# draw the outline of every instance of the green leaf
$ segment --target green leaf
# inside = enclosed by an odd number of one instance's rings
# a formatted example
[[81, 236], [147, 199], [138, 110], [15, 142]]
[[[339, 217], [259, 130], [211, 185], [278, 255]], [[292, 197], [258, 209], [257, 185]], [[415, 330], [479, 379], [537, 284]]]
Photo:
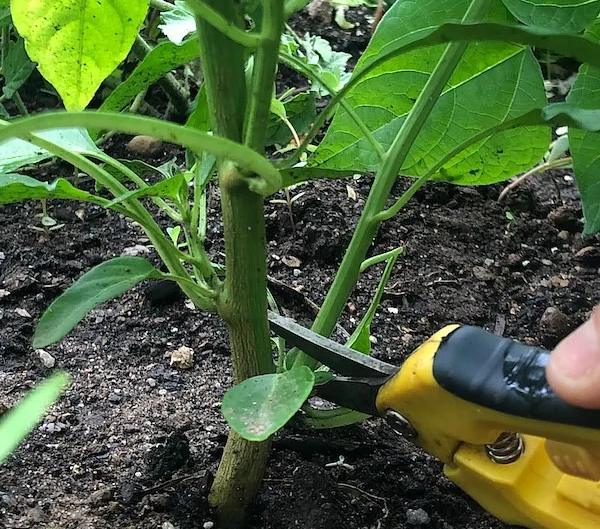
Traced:
[[[543, 107], [546, 100], [540, 68], [531, 51], [512, 44], [496, 43], [479, 43], [470, 45], [463, 60], [453, 75], [411, 151], [401, 171], [404, 175], [417, 177], [425, 174], [449, 152], [480, 132], [536, 108]], [[444, 48], [439, 45], [395, 56], [375, 67], [348, 92], [347, 101], [385, 149], [389, 147], [438, 61]], [[550, 131], [540, 127], [498, 133], [476, 144], [447, 162], [440, 173], [440, 178], [462, 185], [485, 184], [505, 180], [537, 163], [546, 151], [550, 141]], [[419, 2], [396, 2], [383, 20], [357, 67], [357, 73], [386, 53], [393, 54], [404, 37], [398, 37], [424, 30], [431, 32], [431, 28], [462, 17], [470, 2], [466, 0], [424, 0]], [[308, 162], [308, 168], [299, 169], [299, 174], [326, 171], [341, 175], [378, 170], [378, 158], [358, 127], [346, 112], [340, 107], [322, 143]], [[500, 5], [491, 20], [501, 22], [508, 16]], [[489, 93], [494, 93], [494, 104], [490, 106]]]
[[74, 187], [67, 179], [60, 178], [51, 183], [41, 182], [28, 176], [16, 174], [0, 174], [0, 204], [5, 204], [19, 202], [32, 199], [63, 199], [89, 202], [109, 207], [106, 200]]
[[178, 199], [180, 191], [187, 183], [184, 173], [179, 173], [172, 177], [162, 180], [155, 184], [150, 186], [134, 190], [124, 194], [116, 198], [109, 203], [106, 207], [112, 207], [114, 206], [130, 200], [151, 197], [166, 197], [174, 199]]
[[244, 438], [251, 441], [264, 441], [288, 422], [301, 407], [310, 395], [315, 382], [315, 376], [310, 368], [304, 366], [277, 374], [269, 374], [251, 378], [232, 388], [225, 394], [222, 404], [222, 411], [224, 416], [231, 428]]
[[14, 24], [25, 41], [29, 56], [38, 63], [40, 72], [57, 90], [68, 110], [80, 110], [87, 107], [100, 85], [126, 57], [130, 50], [148, 10], [149, 0], [90, 0], [11, 0], [11, 10]]
[[42, 348], [57, 342], [67, 335], [91, 310], [102, 303], [117, 297], [144, 280], [162, 276], [146, 259], [138, 257], [119, 257], [103, 263], [97, 266], [85, 274], [73, 285], [54, 301], [43, 315], [38, 324], [34, 335], [33, 344], [35, 348]]
[[[576, 180], [581, 196], [585, 221], [584, 234], [589, 235], [600, 231], [600, 182], [599, 178], [600, 172], [600, 133], [573, 129], [569, 129], [569, 142], [574, 164], [574, 169]], [[587, 66], [583, 66], [580, 71], [572, 90], [567, 99], [568, 103], [588, 107], [600, 108], [600, 69]]]
[[137, 95], [174, 69], [186, 64], [197, 58], [199, 51], [199, 43], [197, 38], [187, 40], [182, 46], [167, 42], [162, 42], [152, 49], [136, 67], [126, 80], [117, 87], [101, 105], [100, 110], [109, 111], [120, 111], [130, 104]]
[[526, 24], [566, 32], [582, 32], [600, 13], [600, 0], [501, 0], [517, 19]]
[[[15, 171], [24, 166], [34, 164], [52, 157], [51, 153], [28, 142], [20, 139], [10, 139], [0, 143], [0, 172], [5, 173]], [[100, 152], [86, 130], [78, 128], [61, 128], [47, 130], [37, 133], [37, 136], [69, 150], [81, 154], [87, 154]], [[5, 122], [0, 124], [0, 129], [10, 125]]]
[[[316, 104], [314, 92], [301, 93], [285, 102], [286, 113], [290, 122], [298, 134], [301, 135], [305, 133], [313, 122], [316, 116]], [[267, 145], [277, 144], [285, 146], [292, 140], [292, 134], [289, 128], [279, 119], [271, 115], [267, 133]]]
[[[386, 260], [386, 266], [383, 273], [374, 296], [365, 314], [346, 344], [349, 347], [365, 354], [371, 354], [371, 344], [370, 340], [371, 332], [371, 325], [381, 302], [384, 292], [386, 286], [389, 281], [394, 266], [399, 256], [404, 252], [404, 248], [398, 248], [379, 257]], [[377, 264], [382, 261], [376, 259], [369, 259], [369, 266]]]
[[160, 17], [161, 21], [159, 27], [171, 42], [179, 46], [187, 36], [196, 31], [196, 25], [194, 15], [185, 2], [181, 0], [175, 0], [175, 9], [162, 12]]
[[3, 92], [4, 96], [10, 99], [14, 96], [15, 92], [20, 89], [27, 80], [36, 67], [36, 64], [31, 61], [26, 53], [23, 39], [20, 38], [16, 41], [9, 40], [8, 47], [8, 52], [5, 58], [3, 66], [4, 83]]
[[47, 409], [55, 402], [69, 383], [69, 376], [64, 373], [58, 373], [41, 383], [0, 420], [0, 464], [16, 449], [18, 445], [35, 427], [39, 423]]

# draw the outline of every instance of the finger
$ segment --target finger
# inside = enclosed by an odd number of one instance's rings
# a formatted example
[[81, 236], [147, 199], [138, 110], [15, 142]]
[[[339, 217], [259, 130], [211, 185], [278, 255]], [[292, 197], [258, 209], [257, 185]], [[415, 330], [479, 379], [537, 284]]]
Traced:
[[560, 397], [571, 404], [586, 408], [600, 408], [600, 309], [596, 308], [589, 320], [560, 342], [552, 353], [547, 369], [547, 378], [550, 385]]

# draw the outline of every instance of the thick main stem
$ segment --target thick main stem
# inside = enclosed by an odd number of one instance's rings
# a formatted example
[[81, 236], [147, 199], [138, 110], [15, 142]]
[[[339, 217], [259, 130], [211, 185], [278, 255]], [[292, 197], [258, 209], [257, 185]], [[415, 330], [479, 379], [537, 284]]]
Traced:
[[[273, 371], [267, 312], [266, 249], [264, 219], [264, 199], [249, 190], [240, 168], [225, 160], [219, 160], [219, 166], [222, 212], [225, 238], [227, 275], [218, 308], [229, 327], [231, 351], [236, 382]], [[212, 26], [201, 17], [197, 15], [197, 25], [201, 49], [201, 57], [214, 133], [242, 143], [247, 105], [244, 49]], [[243, 526], [248, 508], [258, 492], [269, 456], [270, 442], [252, 443], [230, 432], [210, 495], [210, 502], [217, 509], [218, 525], [221, 529], [238, 529]], [[243, 28], [241, 17], [233, 0], [204, 0], [206, 4], [230, 21], [236, 22]]]
[[[362, 214], [359, 220], [352, 239], [336, 275], [314, 323], [312, 329], [322, 335], [330, 335], [333, 330], [358, 279], [361, 265], [364, 260], [381, 223], [376, 217], [384, 208], [399, 173], [417, 137], [427, 120], [452, 74], [460, 62], [468, 45], [468, 42], [456, 42], [447, 46], [437, 65], [402, 126], [385, 157], [381, 168], [376, 176]], [[491, 0], [473, 0], [462, 22], [478, 21], [489, 9]], [[294, 364], [314, 366], [316, 361], [304, 354], [299, 354]]]

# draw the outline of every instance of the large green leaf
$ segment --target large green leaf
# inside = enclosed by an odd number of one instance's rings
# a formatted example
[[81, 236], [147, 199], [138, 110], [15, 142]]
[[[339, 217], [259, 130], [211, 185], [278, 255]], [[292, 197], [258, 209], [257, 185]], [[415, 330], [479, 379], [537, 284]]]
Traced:
[[161, 43], [151, 50], [137, 66], [127, 79], [119, 85], [101, 105], [100, 110], [111, 111], [121, 111], [142, 91], [147, 88], [172, 70], [188, 63], [195, 59], [199, 53], [199, 44], [197, 38], [191, 38], [180, 46], [168, 41]]
[[29, 58], [26, 52], [23, 39], [19, 38], [17, 41], [8, 40], [8, 52], [4, 60], [3, 69], [4, 82], [3, 95], [8, 98], [12, 98], [17, 90], [24, 84], [35, 69], [36, 65]]
[[0, 420], [0, 464], [17, 448], [19, 443], [23, 440], [42, 418], [45, 412], [58, 398], [69, 382], [69, 376], [64, 373], [57, 373], [47, 380], [41, 383], [30, 393], [13, 409]]
[[119, 257], [103, 263], [97, 266], [85, 274], [73, 285], [54, 301], [43, 315], [38, 324], [34, 335], [33, 344], [35, 348], [42, 348], [57, 342], [67, 335], [86, 315], [90, 311], [100, 304], [117, 297], [141, 282], [154, 277], [158, 278], [162, 275], [145, 259], [138, 257]]
[[[53, 156], [48, 151], [21, 139], [16, 138], [0, 142], [0, 172], [5, 173], [15, 171], [24, 166], [37, 163]], [[62, 128], [58, 129], [51, 129], [37, 133], [37, 136], [69, 150], [81, 154], [87, 154], [99, 152], [99, 150], [88, 134], [86, 130], [78, 128]], [[0, 122], [0, 127], [8, 126], [7, 122]]]
[[[574, 172], [582, 200], [585, 223], [584, 234], [591, 234], [600, 231], [600, 133], [573, 129], [569, 129], [569, 140], [571, 152], [574, 162]], [[588, 66], [583, 66], [568, 98], [569, 103], [589, 108], [600, 108], [600, 69]]]
[[600, 14], [600, 0], [501, 0], [516, 18], [528, 25], [537, 26], [565, 32], [581, 32]]
[[132, 46], [148, 9], [149, 0], [35, 0], [11, 0], [11, 11], [14, 24], [24, 39], [30, 57], [39, 64], [40, 73], [56, 88], [68, 110], [81, 110], [88, 105], [100, 85], [126, 57]]
[[225, 394], [222, 404], [222, 411], [225, 418], [233, 430], [246, 439], [252, 441], [264, 441], [286, 424], [301, 407], [309, 396], [313, 388], [315, 380], [314, 374], [310, 368], [303, 366], [278, 374], [270, 374], [251, 378], [232, 388]]
[[[531, 51], [515, 45], [491, 42], [470, 44], [463, 60], [450, 80], [403, 166], [402, 175], [420, 176], [436, 165], [447, 153], [481, 132], [545, 104], [545, 94], [540, 69]], [[389, 147], [440, 57], [444, 47], [433, 46], [396, 56], [374, 68], [350, 90], [346, 99], [384, 148]], [[495, 134], [469, 148], [446, 163], [440, 172], [440, 178], [460, 184], [484, 184], [504, 180], [530, 167], [541, 159], [550, 141], [549, 131], [540, 126]], [[398, 41], [398, 37], [462, 18], [470, 2], [466, 0], [421, 0], [397, 2], [380, 24], [371, 43], [358, 64], [356, 71], [375, 60]], [[332, 175], [376, 171], [379, 161], [358, 127], [347, 113], [340, 108], [324, 140], [301, 173], [325, 171]], [[496, 5], [491, 20], [501, 22], [509, 16], [501, 5]]]
[[108, 201], [75, 187], [66, 179], [60, 178], [51, 183], [41, 182], [28, 176], [16, 174], [0, 174], [0, 204], [5, 204], [18, 202], [33, 199], [62, 199], [91, 202], [102, 205], [107, 205]]

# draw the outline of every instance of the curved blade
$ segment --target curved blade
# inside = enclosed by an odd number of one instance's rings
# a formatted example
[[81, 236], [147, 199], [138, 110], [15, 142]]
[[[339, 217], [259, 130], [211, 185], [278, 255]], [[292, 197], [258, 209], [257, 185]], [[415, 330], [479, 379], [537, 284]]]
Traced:
[[282, 337], [290, 344], [298, 348], [321, 363], [329, 367], [338, 374], [350, 377], [362, 377], [387, 378], [394, 374], [398, 371], [398, 367], [376, 359], [353, 350], [318, 334], [300, 325], [293, 320], [269, 311], [269, 320], [271, 328], [277, 335]]

